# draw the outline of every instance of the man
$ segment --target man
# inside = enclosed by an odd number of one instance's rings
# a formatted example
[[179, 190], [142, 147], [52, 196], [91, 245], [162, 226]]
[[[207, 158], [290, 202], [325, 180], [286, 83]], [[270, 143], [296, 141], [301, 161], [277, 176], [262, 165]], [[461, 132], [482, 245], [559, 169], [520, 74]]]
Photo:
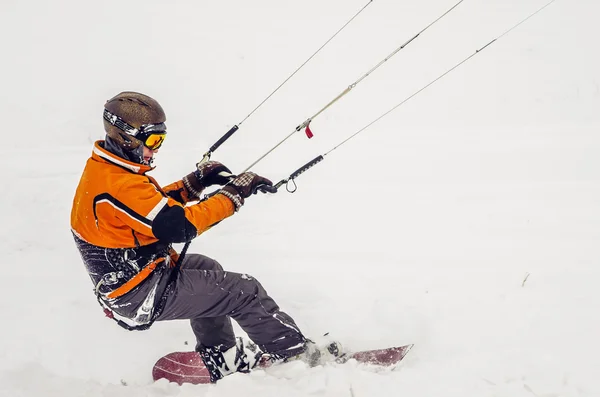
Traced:
[[[189, 319], [197, 341], [196, 348], [209, 370], [213, 382], [235, 371], [248, 372], [266, 353], [271, 359], [284, 360], [306, 353], [308, 342], [290, 316], [283, 312], [256, 279], [247, 275], [227, 272], [213, 259], [197, 254], [187, 254], [182, 261], [170, 244], [189, 241], [239, 210], [247, 198], [259, 188], [272, 186], [271, 181], [249, 171], [234, 177], [222, 163], [210, 161], [198, 165], [196, 170], [164, 188], [146, 173], [152, 170], [152, 161], [167, 136], [165, 113], [157, 101], [141, 93], [123, 92], [106, 102], [103, 115], [106, 139], [95, 143], [91, 157], [87, 162], [75, 195], [71, 216], [71, 225], [76, 244], [95, 287], [98, 300], [107, 314], [128, 329], [146, 329], [155, 321]], [[230, 318], [235, 319], [256, 345], [234, 336]], [[223, 186], [216, 195], [196, 204], [204, 189], [215, 184]]]

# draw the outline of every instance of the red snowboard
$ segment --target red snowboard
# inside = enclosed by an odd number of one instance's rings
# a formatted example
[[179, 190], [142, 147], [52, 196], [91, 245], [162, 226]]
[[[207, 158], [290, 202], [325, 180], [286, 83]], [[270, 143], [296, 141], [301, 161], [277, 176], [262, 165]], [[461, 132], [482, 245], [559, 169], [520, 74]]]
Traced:
[[[164, 378], [171, 382], [175, 382], [179, 384], [187, 383], [196, 384], [203, 384], [210, 383], [210, 378], [207, 370], [200, 356], [197, 352], [173, 352], [159, 359], [153, 367], [152, 374], [155, 381]], [[353, 359], [361, 363], [382, 366], [391, 366], [401, 361], [413, 346], [411, 343], [410, 345], [373, 350], [363, 351], [350, 354], [343, 360], [346, 361]]]

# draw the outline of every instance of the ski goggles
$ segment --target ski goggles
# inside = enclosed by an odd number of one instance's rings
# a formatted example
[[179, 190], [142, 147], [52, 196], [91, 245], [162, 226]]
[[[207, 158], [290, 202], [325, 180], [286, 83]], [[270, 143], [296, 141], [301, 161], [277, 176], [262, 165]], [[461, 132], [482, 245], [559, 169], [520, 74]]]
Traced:
[[149, 133], [141, 132], [135, 137], [144, 143], [144, 145], [149, 149], [154, 151], [159, 149], [163, 143], [166, 137], [166, 131], [160, 132], [151, 132]]
[[160, 148], [166, 137], [166, 127], [165, 123], [147, 124], [140, 126], [140, 128], [136, 128], [130, 125], [118, 116], [113, 114], [106, 109], [104, 109], [103, 118], [111, 124], [139, 140], [148, 148], [152, 150], [157, 150]]

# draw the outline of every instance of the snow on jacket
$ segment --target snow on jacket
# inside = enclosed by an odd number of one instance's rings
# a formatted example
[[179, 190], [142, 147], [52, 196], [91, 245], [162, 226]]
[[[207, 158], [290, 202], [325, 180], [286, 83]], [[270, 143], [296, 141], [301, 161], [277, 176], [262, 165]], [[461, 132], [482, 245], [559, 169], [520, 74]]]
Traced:
[[151, 322], [152, 313], [160, 309], [155, 306], [167, 286], [165, 281], [178, 257], [170, 244], [189, 241], [215, 224], [234, 213], [234, 205], [226, 196], [218, 194], [205, 201], [191, 205], [185, 205], [198, 199], [192, 197], [181, 180], [161, 188], [153, 178], [145, 174], [153, 168], [128, 161], [104, 149], [104, 141], [97, 141], [94, 146], [91, 158], [87, 162], [75, 194], [71, 215], [71, 227], [81, 256], [102, 303], [134, 325]]

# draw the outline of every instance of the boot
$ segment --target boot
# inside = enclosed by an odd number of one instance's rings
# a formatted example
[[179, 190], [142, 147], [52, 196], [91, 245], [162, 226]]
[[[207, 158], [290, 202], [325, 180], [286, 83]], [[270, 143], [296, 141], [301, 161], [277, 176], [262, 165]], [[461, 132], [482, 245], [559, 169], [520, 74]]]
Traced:
[[237, 337], [235, 345], [228, 349], [224, 349], [223, 345], [214, 346], [210, 347], [206, 346], [201, 346], [197, 350], [209, 372], [211, 381], [213, 384], [225, 376], [237, 372], [247, 373], [256, 366], [263, 354], [254, 343], [247, 341], [245, 342], [241, 337]]
[[283, 362], [288, 362], [296, 360], [304, 361], [310, 367], [312, 367], [339, 360], [343, 358], [345, 354], [342, 349], [342, 345], [338, 342], [331, 339], [326, 333], [324, 336], [314, 340], [306, 339], [304, 347], [302, 351], [292, 356], [274, 353], [264, 353], [260, 365], [264, 367]]
[[323, 336], [314, 340], [307, 340], [306, 350], [296, 358], [304, 361], [311, 367], [317, 366], [336, 361], [345, 355], [342, 350], [342, 346], [339, 342], [335, 341], [328, 337], [328, 333]]

